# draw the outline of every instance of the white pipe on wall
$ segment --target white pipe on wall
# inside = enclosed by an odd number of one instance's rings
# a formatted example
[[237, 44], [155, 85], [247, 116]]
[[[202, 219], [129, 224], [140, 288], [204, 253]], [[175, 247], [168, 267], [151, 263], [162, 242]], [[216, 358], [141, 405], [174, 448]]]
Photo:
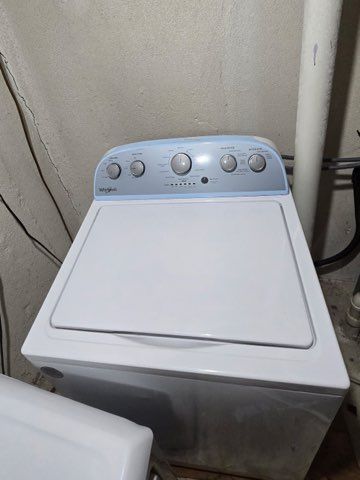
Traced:
[[315, 219], [319, 184], [328, 117], [338, 34], [342, 5], [342, 0], [305, 0], [299, 85], [295, 147], [295, 157], [293, 191], [294, 198], [307, 241], [311, 246]]

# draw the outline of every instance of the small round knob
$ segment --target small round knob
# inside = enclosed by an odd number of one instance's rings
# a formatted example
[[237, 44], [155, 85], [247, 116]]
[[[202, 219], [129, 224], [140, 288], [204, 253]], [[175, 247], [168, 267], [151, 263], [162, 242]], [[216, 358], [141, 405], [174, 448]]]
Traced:
[[111, 163], [107, 166], [106, 171], [110, 179], [116, 179], [120, 176], [121, 172], [121, 168], [119, 164], [115, 163]]
[[266, 161], [264, 157], [262, 155], [258, 154], [254, 154], [249, 157], [248, 162], [250, 169], [255, 172], [260, 172], [264, 170], [266, 166]]
[[143, 162], [139, 160], [136, 160], [132, 162], [130, 166], [130, 170], [131, 174], [135, 177], [139, 177], [143, 175], [145, 171], [145, 166]]
[[174, 156], [171, 160], [171, 167], [174, 172], [178, 175], [183, 175], [187, 174], [190, 170], [192, 165], [191, 159], [188, 155], [183, 153], [179, 153]]
[[229, 173], [233, 172], [236, 168], [237, 167], [237, 163], [236, 159], [233, 155], [227, 154], [223, 156], [222, 156], [220, 160], [220, 165], [222, 169], [223, 170], [228, 173]]

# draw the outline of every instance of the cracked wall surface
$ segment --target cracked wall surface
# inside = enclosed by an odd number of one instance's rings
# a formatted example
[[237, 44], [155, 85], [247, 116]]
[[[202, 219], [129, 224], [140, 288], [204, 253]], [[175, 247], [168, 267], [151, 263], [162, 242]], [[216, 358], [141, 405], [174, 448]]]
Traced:
[[[303, 0], [156, 0], [100, 0], [88, 1], [0, 0], [0, 51], [27, 120], [35, 150], [45, 177], [71, 232], [75, 234], [91, 202], [93, 173], [99, 159], [105, 151], [117, 145], [140, 140], [179, 136], [235, 133], [260, 135], [274, 140], [282, 153], [293, 154], [294, 144]], [[68, 238], [52, 201], [41, 182], [28, 149], [15, 106], [4, 83], [0, 77], [0, 191], [32, 232], [59, 256], [64, 256], [69, 246]], [[15, 375], [32, 380], [34, 372], [21, 357], [20, 346], [56, 274], [57, 267], [32, 245], [0, 203], [0, 271], [11, 334], [11, 364]], [[344, 6], [333, 98], [326, 155], [360, 155], [360, 137], [355, 133], [360, 127], [360, 65], [358, 21], [360, 6], [356, 0], [348, 0]], [[341, 174], [323, 173], [315, 246], [316, 256], [328, 255], [341, 249], [350, 239], [354, 231], [352, 197], [348, 172]], [[338, 270], [328, 272], [329, 277], [352, 280], [360, 269], [358, 259]]]

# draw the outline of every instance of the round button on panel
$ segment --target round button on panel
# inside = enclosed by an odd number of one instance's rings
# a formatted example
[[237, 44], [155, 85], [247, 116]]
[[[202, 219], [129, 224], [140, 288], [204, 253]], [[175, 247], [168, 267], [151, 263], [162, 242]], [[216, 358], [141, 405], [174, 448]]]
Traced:
[[114, 180], [115, 179], [116, 179], [120, 176], [121, 172], [121, 168], [119, 164], [115, 163], [111, 163], [106, 167], [106, 171], [109, 178]]
[[130, 170], [131, 174], [135, 177], [139, 177], [143, 175], [145, 171], [145, 166], [143, 162], [139, 160], [136, 160], [132, 162], [130, 166]]
[[255, 172], [260, 172], [264, 170], [266, 166], [266, 161], [264, 157], [262, 155], [258, 154], [254, 154], [249, 157], [248, 162], [250, 169]]
[[192, 163], [191, 159], [187, 154], [181, 153], [177, 153], [171, 160], [171, 167], [174, 172], [178, 175], [184, 175], [188, 173], [191, 169]]
[[237, 163], [236, 159], [233, 155], [227, 154], [223, 156], [222, 156], [220, 160], [220, 165], [223, 171], [229, 173], [233, 172], [236, 168], [237, 167]]

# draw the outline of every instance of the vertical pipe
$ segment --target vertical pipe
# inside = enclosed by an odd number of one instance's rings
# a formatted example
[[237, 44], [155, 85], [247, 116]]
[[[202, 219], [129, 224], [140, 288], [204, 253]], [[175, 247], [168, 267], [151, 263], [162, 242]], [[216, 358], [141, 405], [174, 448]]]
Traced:
[[307, 241], [311, 246], [315, 219], [319, 184], [328, 117], [335, 60], [338, 32], [342, 6], [342, 0], [305, 0], [299, 85], [295, 146], [295, 157], [293, 191], [294, 198]]
[[351, 298], [350, 305], [349, 309], [347, 313], [347, 320], [349, 325], [358, 329], [360, 328], [360, 275], [359, 275], [353, 294]]

